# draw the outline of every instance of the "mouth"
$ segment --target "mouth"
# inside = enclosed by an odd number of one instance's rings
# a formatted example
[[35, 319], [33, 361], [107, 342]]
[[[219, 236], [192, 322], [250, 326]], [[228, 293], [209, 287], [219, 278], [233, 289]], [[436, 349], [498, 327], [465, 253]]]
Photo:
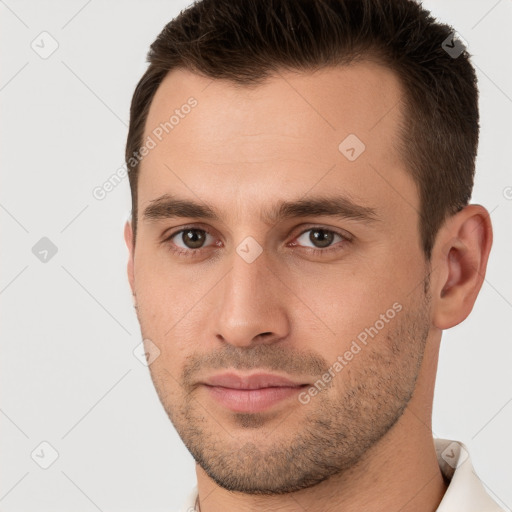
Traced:
[[207, 379], [202, 383], [209, 394], [216, 402], [234, 412], [256, 413], [261, 412], [295, 396], [303, 389], [309, 385], [308, 383], [296, 382], [280, 375], [259, 373], [245, 376], [232, 373], [224, 373]]

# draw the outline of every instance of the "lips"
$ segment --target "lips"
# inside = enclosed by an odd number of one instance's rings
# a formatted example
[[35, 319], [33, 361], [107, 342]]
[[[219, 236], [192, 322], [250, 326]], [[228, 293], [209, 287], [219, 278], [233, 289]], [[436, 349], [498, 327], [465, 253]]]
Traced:
[[[240, 375], [233, 373], [225, 373], [206, 378], [202, 384], [211, 397], [222, 406], [234, 412], [254, 413], [261, 412], [280, 403], [292, 404], [291, 399], [296, 396], [300, 389], [308, 385], [301, 382], [296, 382], [284, 377], [273, 374], [261, 373], [250, 375]], [[295, 401], [296, 407], [299, 402]]]
[[210, 377], [204, 380], [204, 384], [212, 386], [219, 386], [234, 389], [256, 389], [272, 387], [299, 387], [308, 384], [303, 382], [295, 382], [284, 377], [273, 374], [261, 373], [244, 376], [233, 373], [225, 373]]

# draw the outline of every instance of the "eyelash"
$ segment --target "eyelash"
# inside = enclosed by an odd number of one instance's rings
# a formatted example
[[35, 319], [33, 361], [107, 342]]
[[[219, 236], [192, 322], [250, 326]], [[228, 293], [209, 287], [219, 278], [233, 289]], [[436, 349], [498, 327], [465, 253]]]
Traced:
[[[161, 242], [171, 252], [180, 256], [193, 257], [200, 255], [206, 247], [202, 247], [197, 249], [191, 249], [185, 250], [174, 245], [171, 241], [175, 236], [181, 233], [194, 230], [203, 232], [208, 235], [213, 236], [207, 229], [195, 227], [196, 226], [187, 226], [172, 233]], [[342, 239], [341, 242], [351, 242], [351, 238], [335, 230], [325, 228], [321, 226], [315, 226], [307, 229], [298, 234], [295, 238], [298, 238], [309, 231], [320, 230], [337, 235]], [[313, 248], [309, 247], [304, 249], [310, 254], [316, 256], [323, 256], [332, 252], [342, 250], [339, 246], [334, 245], [324, 249]]]

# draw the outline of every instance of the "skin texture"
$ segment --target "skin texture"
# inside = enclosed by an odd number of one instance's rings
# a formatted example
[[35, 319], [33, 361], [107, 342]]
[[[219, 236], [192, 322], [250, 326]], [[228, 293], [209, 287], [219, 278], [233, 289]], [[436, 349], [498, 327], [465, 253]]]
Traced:
[[[137, 240], [134, 248], [131, 223], [125, 225], [125, 239], [129, 251], [128, 273], [142, 335], [161, 351], [149, 369], [162, 406], [195, 459], [201, 511], [259, 510], [434, 511], [447, 488], [437, 464], [431, 430], [432, 403], [441, 331], [462, 322], [470, 312], [482, 284], [493, 235], [487, 210], [473, 204], [448, 219], [439, 231], [430, 263], [424, 259], [418, 228], [419, 196], [398, 152], [399, 124], [403, 116], [402, 87], [392, 71], [371, 61], [308, 73], [281, 72], [255, 88], [237, 87], [227, 81], [213, 80], [179, 69], [168, 74], [152, 102], [146, 126], [146, 136], [193, 95], [199, 104], [142, 160], [139, 184]], [[326, 388], [302, 404], [295, 395], [260, 413], [236, 413], [215, 402], [200, 382], [227, 369], [246, 374], [260, 369], [312, 386], [382, 314], [378, 331], [333, 377]], [[260, 215], [278, 201], [342, 195], [375, 212], [374, 221], [309, 215], [267, 223]], [[214, 207], [220, 220], [193, 218], [143, 219], [143, 210], [164, 193]], [[365, 143], [365, 151], [350, 162], [337, 147], [351, 133]], [[256, 240], [263, 252], [250, 264], [235, 250], [249, 236]], [[336, 232], [331, 242], [314, 243], [315, 228]], [[194, 228], [195, 244], [186, 245], [181, 233], [168, 238], [183, 228]], [[392, 318], [385, 316], [395, 303], [401, 307]], [[172, 252], [172, 248], [188, 252], [189, 256]]]

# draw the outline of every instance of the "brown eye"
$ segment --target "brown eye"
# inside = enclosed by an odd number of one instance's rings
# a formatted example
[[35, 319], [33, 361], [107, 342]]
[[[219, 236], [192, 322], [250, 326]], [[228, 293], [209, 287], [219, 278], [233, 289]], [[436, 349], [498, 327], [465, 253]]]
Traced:
[[193, 227], [187, 227], [174, 232], [161, 242], [163, 244], [172, 252], [181, 256], [193, 256], [198, 255], [209, 246], [205, 243], [209, 237], [210, 239], [210, 245], [214, 238], [207, 230]]
[[181, 234], [181, 240], [186, 247], [192, 249], [196, 249], [201, 248], [203, 244], [206, 239], [206, 233], [204, 230], [194, 229], [187, 229], [180, 232]]
[[327, 247], [333, 242], [335, 234], [331, 231], [323, 229], [312, 229], [310, 231], [309, 240], [315, 244], [319, 247]]
[[307, 230], [302, 233], [297, 239], [298, 242], [306, 247], [309, 247], [307, 245], [303, 245], [307, 242], [311, 243], [313, 248], [329, 248], [333, 243], [337, 241], [335, 237], [338, 237], [339, 241], [349, 240], [339, 233], [334, 231], [319, 227], [315, 227]]

